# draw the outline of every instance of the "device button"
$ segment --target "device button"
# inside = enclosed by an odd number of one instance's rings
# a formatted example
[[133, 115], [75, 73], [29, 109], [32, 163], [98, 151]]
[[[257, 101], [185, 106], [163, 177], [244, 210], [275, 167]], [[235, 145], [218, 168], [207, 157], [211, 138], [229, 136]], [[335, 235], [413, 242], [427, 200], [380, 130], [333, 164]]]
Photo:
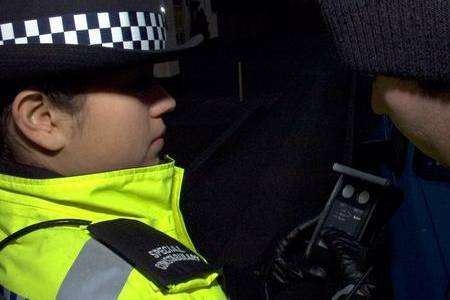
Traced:
[[368, 203], [370, 199], [370, 195], [369, 192], [365, 191], [364, 191], [360, 193], [358, 197], [358, 203], [363, 204], [364, 204]]
[[349, 185], [346, 185], [342, 191], [342, 196], [347, 199], [351, 198], [354, 195], [355, 191], [355, 190], [353, 186], [348, 184]]

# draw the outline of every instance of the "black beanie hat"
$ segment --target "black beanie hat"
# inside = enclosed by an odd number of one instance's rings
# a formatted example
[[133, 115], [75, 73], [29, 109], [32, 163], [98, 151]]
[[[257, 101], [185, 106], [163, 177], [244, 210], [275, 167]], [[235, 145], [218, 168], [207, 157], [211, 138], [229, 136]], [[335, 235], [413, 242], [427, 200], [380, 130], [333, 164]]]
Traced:
[[450, 83], [450, 0], [320, 0], [323, 14], [333, 34], [339, 55], [345, 64], [354, 70], [371, 73], [376, 73], [421, 80], [433, 81]]
[[201, 43], [203, 37], [197, 36], [182, 46], [172, 47], [166, 43], [166, 25], [162, 0], [0, 0], [0, 83], [44, 76], [57, 76], [63, 73], [77, 73], [81, 71], [95, 71], [135, 64], [160, 62], [177, 58], [180, 53]]

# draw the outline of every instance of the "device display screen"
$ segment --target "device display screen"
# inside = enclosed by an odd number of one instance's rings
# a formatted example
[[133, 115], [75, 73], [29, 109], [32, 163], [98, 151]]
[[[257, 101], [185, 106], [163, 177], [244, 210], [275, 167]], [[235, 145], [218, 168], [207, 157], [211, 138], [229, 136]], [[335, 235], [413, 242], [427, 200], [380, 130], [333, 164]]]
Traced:
[[330, 227], [342, 230], [348, 234], [355, 237], [359, 237], [360, 232], [365, 223], [365, 219], [367, 214], [367, 210], [360, 209], [341, 201], [335, 201], [331, 207], [329, 215], [325, 224], [326, 227]]

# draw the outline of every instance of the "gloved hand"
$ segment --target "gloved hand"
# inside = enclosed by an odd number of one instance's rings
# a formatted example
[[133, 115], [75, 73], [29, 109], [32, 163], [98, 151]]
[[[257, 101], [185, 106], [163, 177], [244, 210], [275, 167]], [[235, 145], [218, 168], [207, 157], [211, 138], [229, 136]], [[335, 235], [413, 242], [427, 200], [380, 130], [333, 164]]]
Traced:
[[333, 229], [325, 229], [322, 233], [322, 239], [334, 259], [334, 276], [338, 284], [338, 289], [331, 300], [352, 299], [373, 299], [375, 292], [375, 285], [369, 276], [373, 268], [368, 266], [368, 250], [364, 247], [356, 240], [351, 236], [341, 231]]
[[302, 282], [306, 280], [311, 281], [319, 281], [326, 278], [327, 273], [323, 267], [314, 260], [304, 256], [305, 250], [314, 230], [315, 225], [317, 222], [317, 218], [298, 226], [290, 232], [284, 237], [277, 241], [273, 249], [274, 249], [269, 261], [265, 263], [262, 273], [268, 283], [274, 285], [282, 286]]
[[333, 281], [334, 290], [329, 292], [333, 300], [352, 299], [372, 299], [376, 287], [367, 277], [367, 250], [350, 236], [341, 231], [329, 229], [322, 231], [321, 236], [326, 248], [316, 246], [309, 257], [305, 257], [305, 251], [318, 219], [316, 219], [299, 226], [280, 239], [275, 246], [271, 260], [266, 265], [263, 272], [268, 284], [277, 286], [301, 284], [307, 282], [317, 282], [317, 288], [323, 288], [325, 280]]

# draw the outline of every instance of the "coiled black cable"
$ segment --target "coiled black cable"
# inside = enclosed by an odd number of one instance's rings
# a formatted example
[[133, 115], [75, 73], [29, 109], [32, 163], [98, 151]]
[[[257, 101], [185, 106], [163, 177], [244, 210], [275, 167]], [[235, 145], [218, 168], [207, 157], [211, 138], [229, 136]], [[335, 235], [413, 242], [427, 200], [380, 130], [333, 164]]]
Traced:
[[38, 230], [51, 228], [56, 227], [65, 227], [69, 226], [73, 227], [74, 226], [78, 227], [81, 226], [88, 226], [93, 222], [79, 219], [59, 219], [57, 220], [52, 220], [39, 223], [31, 225], [20, 230], [12, 234], [1, 241], [0, 242], [0, 252], [8, 245], [14, 241], [28, 234]]

